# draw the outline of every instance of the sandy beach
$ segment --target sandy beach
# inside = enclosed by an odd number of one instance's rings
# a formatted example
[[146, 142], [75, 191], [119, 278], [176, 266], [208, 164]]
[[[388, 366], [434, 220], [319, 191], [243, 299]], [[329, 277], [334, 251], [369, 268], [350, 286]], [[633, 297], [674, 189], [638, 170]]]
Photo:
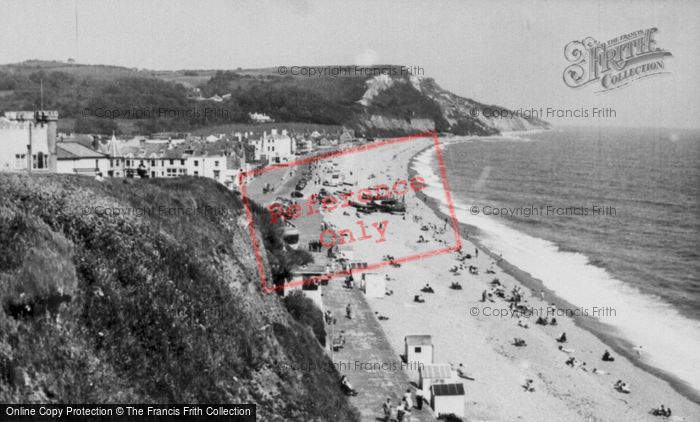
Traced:
[[[542, 301], [539, 292], [533, 293], [499, 267], [497, 261], [482, 251], [475, 257], [476, 245], [462, 238], [463, 252], [473, 256], [461, 262], [457, 252], [438, 255], [403, 264], [399, 267], [385, 267], [374, 271], [389, 279], [386, 287], [394, 293], [380, 299], [366, 299], [376, 316], [384, 316], [380, 323], [396, 355], [403, 354], [405, 334], [430, 334], [435, 348], [435, 363], [462, 363], [475, 380], [462, 380], [466, 391], [465, 408], [466, 419], [472, 421], [651, 421], [663, 419], [649, 414], [649, 410], [662, 404], [673, 409], [672, 420], [700, 421], [700, 406], [679, 394], [665, 381], [641, 369], [626, 357], [615, 354], [615, 362], [602, 362], [601, 355], [610, 347], [567, 317], [558, 317], [558, 326], [535, 325], [536, 316], [526, 320], [530, 328], [519, 327], [517, 317], [512, 317], [508, 311], [509, 303], [496, 296], [493, 301], [481, 302], [482, 294], [497, 277], [508, 295], [515, 286], [522, 286], [525, 306], [545, 310], [549, 304], [546, 295]], [[324, 213], [325, 220], [337, 229], [353, 229], [358, 238], [358, 220], [362, 221], [372, 238], [351, 243], [355, 260], [376, 263], [388, 254], [397, 258], [455, 245], [454, 233], [449, 227], [443, 231], [445, 224], [416, 193], [410, 190], [406, 195], [407, 216], [384, 213], [358, 214], [351, 208]], [[347, 181], [358, 182], [354, 190], [408, 178], [410, 158], [431, 145], [431, 140], [425, 139], [344, 155], [334, 159]], [[426, 303], [414, 303], [414, 297], [427, 282], [433, 287], [434, 293], [422, 294]], [[618, 393], [612, 386], [621, 379], [631, 387], [631, 394]], [[563, 346], [567, 351], [560, 351], [556, 339], [564, 331], [569, 339]], [[572, 356], [587, 364], [583, 367], [570, 367], [565, 362]], [[528, 392], [522, 387], [528, 378], [534, 380], [534, 391]], [[385, 241], [381, 242], [375, 224], [381, 223], [385, 231]], [[527, 347], [515, 347], [512, 343], [515, 337], [525, 340]], [[465, 267], [456, 275], [449, 269], [463, 263]], [[456, 290], [448, 288], [452, 282], [459, 282], [464, 289]], [[466, 267], [471, 265], [478, 269], [478, 274], [470, 274]], [[422, 235], [428, 242], [417, 243]], [[425, 225], [432, 227], [426, 231], [420, 228]], [[409, 374], [415, 382], [417, 374]]]

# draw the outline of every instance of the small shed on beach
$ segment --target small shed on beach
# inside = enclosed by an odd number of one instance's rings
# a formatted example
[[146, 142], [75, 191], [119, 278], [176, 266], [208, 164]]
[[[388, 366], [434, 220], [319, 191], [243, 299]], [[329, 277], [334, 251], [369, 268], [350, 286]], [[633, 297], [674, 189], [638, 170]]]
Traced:
[[453, 414], [462, 417], [464, 416], [464, 408], [465, 392], [463, 384], [459, 383], [453, 383], [449, 384], [436, 384], [431, 386], [430, 391], [431, 396], [430, 403], [431, 407], [436, 415], [447, 414]]
[[434, 352], [431, 335], [423, 334], [412, 334], [405, 337], [405, 353], [406, 363], [409, 364], [429, 365], [433, 364]]
[[[419, 388], [426, 392], [430, 392], [430, 388], [432, 385], [448, 383], [452, 378], [452, 372], [450, 364], [431, 364], [422, 366], [419, 369]], [[427, 397], [429, 401], [432, 397]]]
[[305, 266], [296, 268], [291, 271], [291, 281], [285, 284], [281, 292], [281, 296], [286, 296], [294, 290], [304, 290], [308, 297], [313, 297], [315, 291], [320, 299], [320, 292], [319, 285], [327, 285], [328, 281], [326, 276], [329, 272], [328, 266], [316, 264], [309, 264]]
[[365, 294], [366, 297], [377, 298], [384, 297], [386, 292], [386, 279], [379, 274], [375, 273], [362, 273], [360, 287]]

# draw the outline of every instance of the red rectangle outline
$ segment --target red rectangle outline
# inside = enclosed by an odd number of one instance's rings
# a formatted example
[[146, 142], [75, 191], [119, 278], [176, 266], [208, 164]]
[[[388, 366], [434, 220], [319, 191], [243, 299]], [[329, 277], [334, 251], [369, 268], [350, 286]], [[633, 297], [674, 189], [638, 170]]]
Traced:
[[[239, 176], [239, 185], [241, 190], [242, 198], [247, 218], [249, 233], [255, 256], [258, 271], [261, 281], [261, 288], [266, 294], [289, 288], [320, 282], [321, 280], [350, 275], [351, 272], [365, 272], [388, 266], [394, 263], [406, 263], [443, 254], [461, 250], [462, 242], [446, 171], [444, 160], [437, 133], [433, 131], [428, 131], [412, 135], [384, 140], [342, 150], [324, 153], [288, 162], [258, 168], [245, 172], [241, 172]], [[386, 146], [429, 137], [433, 139], [439, 171], [443, 186], [453, 233], [455, 237], [455, 245], [431, 251], [424, 252], [395, 259], [391, 261], [381, 261], [363, 268], [351, 269], [290, 282], [272, 287], [268, 287], [263, 260], [254, 225], [254, 221], [246, 186], [245, 179], [250, 176], [255, 176], [272, 171], [306, 164], [355, 152], [367, 151]]]

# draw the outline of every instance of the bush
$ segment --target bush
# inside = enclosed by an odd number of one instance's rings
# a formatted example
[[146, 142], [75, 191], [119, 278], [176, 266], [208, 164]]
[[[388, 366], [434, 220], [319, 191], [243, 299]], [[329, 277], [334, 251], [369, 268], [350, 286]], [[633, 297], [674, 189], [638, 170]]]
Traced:
[[294, 319], [301, 323], [310, 327], [319, 342], [323, 347], [326, 343], [326, 336], [324, 320], [322, 312], [311, 299], [307, 297], [300, 291], [294, 291], [284, 298], [284, 302], [285, 306]]

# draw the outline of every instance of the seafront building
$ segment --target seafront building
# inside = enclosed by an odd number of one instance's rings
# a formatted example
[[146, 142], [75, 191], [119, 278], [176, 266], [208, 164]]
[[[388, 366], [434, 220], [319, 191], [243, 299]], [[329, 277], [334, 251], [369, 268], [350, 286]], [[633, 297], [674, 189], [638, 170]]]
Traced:
[[285, 129], [280, 134], [276, 129], [272, 129], [271, 133], [264, 132], [261, 138], [252, 140], [252, 144], [255, 152], [255, 160], [270, 163], [280, 163], [290, 161], [295, 154], [295, 143]]
[[58, 111], [41, 110], [39, 111], [7, 111], [0, 118], [0, 171], [17, 171], [56, 172], [57, 151], [56, 146], [56, 130], [58, 118]]
[[339, 134], [321, 134], [316, 131], [310, 134], [291, 134], [286, 130], [273, 129], [257, 136], [252, 132], [236, 133], [231, 136], [224, 134], [212, 134], [205, 137], [194, 137], [190, 135], [170, 134], [153, 139], [137, 136], [127, 140], [118, 140], [115, 135], [103, 142], [91, 135], [68, 135], [56, 133], [58, 111], [9, 111], [0, 116], [0, 171], [48, 172], [119, 178], [123, 177], [160, 178], [194, 176], [211, 178], [231, 189], [237, 188], [239, 174], [258, 166], [293, 161], [297, 155], [312, 153], [316, 149], [354, 141], [354, 135], [347, 130]]

